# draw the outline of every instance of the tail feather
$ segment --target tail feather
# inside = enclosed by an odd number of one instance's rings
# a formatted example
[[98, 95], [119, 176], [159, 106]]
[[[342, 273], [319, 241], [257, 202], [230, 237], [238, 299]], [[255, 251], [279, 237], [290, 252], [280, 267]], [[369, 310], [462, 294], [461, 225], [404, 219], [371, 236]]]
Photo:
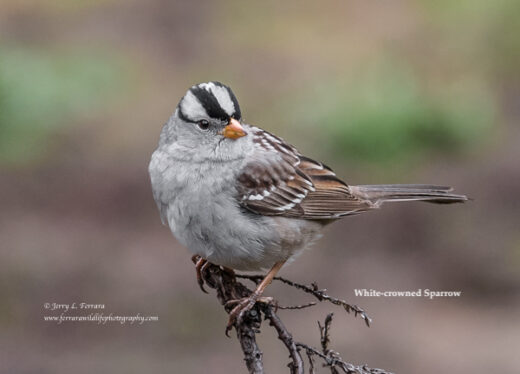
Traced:
[[469, 200], [465, 195], [460, 195], [451, 193], [452, 189], [451, 187], [431, 185], [415, 184], [395, 184], [393, 185], [364, 185], [350, 186], [351, 192], [358, 197], [370, 201], [375, 204], [378, 205], [384, 202], [401, 201], [422, 201], [434, 203], [457, 203]]

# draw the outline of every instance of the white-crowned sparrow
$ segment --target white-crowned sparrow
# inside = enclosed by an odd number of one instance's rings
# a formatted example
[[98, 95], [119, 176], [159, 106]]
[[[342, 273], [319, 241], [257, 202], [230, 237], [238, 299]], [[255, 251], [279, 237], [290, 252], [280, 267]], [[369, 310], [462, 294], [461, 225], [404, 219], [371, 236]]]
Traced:
[[235, 312], [243, 312], [251, 307], [284, 263], [302, 251], [317, 239], [324, 225], [343, 217], [378, 208], [386, 201], [424, 201], [440, 203], [453, 203], [467, 200], [466, 196], [451, 194], [451, 188], [431, 185], [365, 185], [349, 186], [337, 177], [329, 167], [302, 155], [293, 147], [280, 138], [262, 129], [243, 123], [238, 101], [229, 87], [216, 81], [192, 86], [180, 101], [174, 113], [162, 128], [158, 147], [152, 155], [149, 169], [154, 197], [164, 224], [168, 224], [175, 237], [194, 254], [201, 258], [197, 265], [198, 272], [205, 260], [232, 269], [246, 270], [271, 269], [252, 297], [237, 306]]

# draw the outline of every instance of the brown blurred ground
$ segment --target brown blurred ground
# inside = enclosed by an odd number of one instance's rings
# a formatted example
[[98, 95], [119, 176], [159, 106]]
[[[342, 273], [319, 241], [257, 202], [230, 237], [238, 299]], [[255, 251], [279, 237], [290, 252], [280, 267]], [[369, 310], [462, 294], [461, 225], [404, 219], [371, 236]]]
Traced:
[[[422, 2], [369, 3], [361, 1], [332, 3], [326, 7], [317, 3], [268, 2], [248, 7], [237, 1], [194, 2], [91, 1], [79, 6], [64, 2], [0, 2], [0, 41], [4, 50], [11, 48], [77, 55], [115, 56], [116, 65], [126, 72], [110, 95], [102, 84], [88, 95], [102, 97], [101, 102], [84, 104], [80, 109], [61, 116], [62, 105], [52, 112], [53, 121], [61, 124], [49, 130], [43, 151], [20, 163], [7, 158], [0, 170], [0, 301], [0, 373], [138, 373], [245, 372], [237, 341], [224, 337], [225, 315], [214, 298], [198, 291], [188, 251], [177, 243], [160, 221], [151, 195], [146, 167], [161, 127], [186, 89], [196, 82], [218, 79], [233, 86], [247, 120], [284, 136], [310, 156], [321, 158], [350, 183], [420, 182], [450, 184], [475, 199], [463, 206], [402, 205], [388, 205], [381, 211], [345, 219], [329, 228], [320, 243], [283, 271], [283, 275], [305, 283], [313, 282], [366, 309], [375, 322], [369, 330], [361, 322], [336, 310], [333, 346], [346, 360], [404, 373], [475, 372], [517, 373], [519, 365], [520, 317], [519, 309], [520, 223], [520, 160], [518, 43], [503, 40], [511, 35], [496, 29], [516, 8], [504, 0], [492, 6], [479, 2], [457, 8], [444, 2], [437, 8]], [[338, 92], [328, 92], [326, 83], [375, 61], [384, 65], [393, 54], [406, 62], [426, 92], [444, 92], [453, 80], [484, 91], [493, 103], [491, 127], [478, 129], [484, 134], [460, 153], [433, 148], [426, 154], [407, 153], [388, 161], [354, 160], [322, 132], [321, 124], [305, 120], [313, 117], [314, 103], [331, 100]], [[139, 326], [74, 323], [58, 325], [42, 321], [45, 302], [75, 302], [106, 303], [107, 313], [157, 315], [161, 320]], [[334, 308], [324, 305], [306, 311], [280, 312], [297, 339], [318, 345], [317, 321]], [[355, 298], [353, 288], [463, 290], [459, 299]], [[273, 333], [266, 328], [260, 339], [269, 372], [284, 372], [287, 359]], [[294, 297], [283, 287], [275, 284], [268, 293], [297, 302], [308, 299]], [[355, 96], [357, 87], [343, 86]], [[14, 138], [22, 148], [25, 137]]]

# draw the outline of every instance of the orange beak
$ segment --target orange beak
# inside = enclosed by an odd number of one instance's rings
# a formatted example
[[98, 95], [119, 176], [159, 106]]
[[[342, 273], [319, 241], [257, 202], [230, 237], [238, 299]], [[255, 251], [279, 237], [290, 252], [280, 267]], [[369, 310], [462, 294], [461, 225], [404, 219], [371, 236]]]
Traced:
[[246, 135], [247, 135], [243, 128], [240, 124], [236, 119], [231, 118], [228, 124], [224, 129], [221, 134], [225, 137], [232, 139], [237, 139]]

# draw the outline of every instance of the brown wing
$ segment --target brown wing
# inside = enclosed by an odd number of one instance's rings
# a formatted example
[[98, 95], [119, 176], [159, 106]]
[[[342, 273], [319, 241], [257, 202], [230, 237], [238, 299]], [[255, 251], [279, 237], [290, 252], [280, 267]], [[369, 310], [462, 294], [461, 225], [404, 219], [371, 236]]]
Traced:
[[258, 214], [271, 215], [309, 219], [333, 219], [371, 209], [373, 204], [352, 195], [348, 185], [339, 179], [329, 167], [302, 155], [292, 146], [287, 144], [281, 139], [263, 130], [254, 128], [253, 135], [256, 148], [252, 160], [243, 169], [238, 178], [237, 188], [241, 205]]

